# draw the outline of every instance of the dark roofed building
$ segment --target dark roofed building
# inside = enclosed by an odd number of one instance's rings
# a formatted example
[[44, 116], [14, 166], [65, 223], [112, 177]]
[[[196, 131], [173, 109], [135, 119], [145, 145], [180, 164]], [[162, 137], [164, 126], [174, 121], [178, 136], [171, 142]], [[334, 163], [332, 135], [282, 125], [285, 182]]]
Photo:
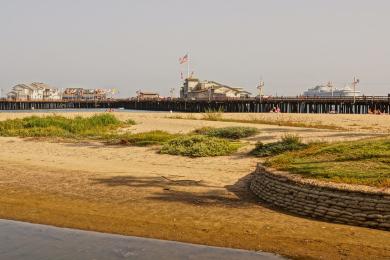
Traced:
[[155, 92], [143, 91], [137, 91], [137, 98], [140, 99], [144, 100], [159, 99], [160, 97], [159, 93]]
[[242, 90], [244, 89], [237, 87], [232, 87], [213, 81], [199, 81], [199, 79], [190, 78], [185, 81], [180, 93], [181, 98], [200, 99], [214, 99], [235, 98], [233, 99], [248, 98], [252, 93]]

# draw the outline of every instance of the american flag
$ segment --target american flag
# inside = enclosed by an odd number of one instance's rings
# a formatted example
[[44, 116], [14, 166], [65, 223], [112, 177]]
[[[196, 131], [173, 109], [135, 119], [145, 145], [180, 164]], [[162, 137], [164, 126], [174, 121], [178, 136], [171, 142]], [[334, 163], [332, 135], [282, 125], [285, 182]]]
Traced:
[[186, 54], [186, 55], [180, 58], [179, 57], [179, 62], [180, 64], [184, 64], [184, 63], [188, 62], [188, 54]]

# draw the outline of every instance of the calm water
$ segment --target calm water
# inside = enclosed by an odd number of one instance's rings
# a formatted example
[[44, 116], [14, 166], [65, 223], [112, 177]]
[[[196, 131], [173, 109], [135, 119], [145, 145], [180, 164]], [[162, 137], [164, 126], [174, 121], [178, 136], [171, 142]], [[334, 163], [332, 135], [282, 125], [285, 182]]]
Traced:
[[5, 260], [25, 260], [78, 259], [88, 260], [89, 259], [102, 259], [106, 260], [113, 259], [157, 259], [161, 260], [190, 259], [216, 259], [231, 260], [235, 259], [250, 260], [279, 260], [284, 258], [271, 254], [260, 252], [213, 247], [168, 241], [100, 233], [62, 228], [5, 220], [0, 220], [0, 259]]

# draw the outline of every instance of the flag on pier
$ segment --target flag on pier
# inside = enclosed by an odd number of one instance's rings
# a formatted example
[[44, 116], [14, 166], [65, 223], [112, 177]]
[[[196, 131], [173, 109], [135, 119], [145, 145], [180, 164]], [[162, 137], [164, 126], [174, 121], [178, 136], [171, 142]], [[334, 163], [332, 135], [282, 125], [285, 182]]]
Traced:
[[188, 54], [187, 54], [184, 56], [179, 58], [179, 62], [180, 64], [184, 64], [184, 63], [188, 62]]

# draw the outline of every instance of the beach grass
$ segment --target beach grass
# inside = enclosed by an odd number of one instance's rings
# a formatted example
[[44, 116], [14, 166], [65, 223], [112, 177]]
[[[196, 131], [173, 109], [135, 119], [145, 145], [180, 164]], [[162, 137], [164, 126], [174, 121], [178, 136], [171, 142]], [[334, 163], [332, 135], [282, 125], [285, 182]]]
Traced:
[[229, 140], [201, 135], [191, 135], [187, 136], [182, 136], [169, 141], [163, 145], [161, 149], [161, 153], [166, 154], [176, 155], [180, 155], [192, 157], [199, 157], [220, 156], [229, 155], [237, 151], [237, 150], [241, 145], [238, 143], [229, 141]]
[[328, 144], [322, 143], [311, 144], [303, 149], [289, 152], [269, 158], [265, 163], [266, 166], [299, 174], [305, 177], [335, 182], [355, 184], [360, 184], [372, 186], [390, 188], [390, 137], [377, 139], [366, 139], [355, 141], [340, 142]]
[[112, 144], [117, 144], [135, 146], [142, 146], [161, 145], [172, 139], [177, 138], [181, 134], [172, 134], [164, 131], [157, 130], [153, 131], [138, 133], [134, 133], [114, 134], [107, 137], [108, 142]]
[[49, 137], [72, 138], [101, 138], [110, 132], [122, 127], [135, 124], [135, 122], [131, 120], [131, 121], [122, 122], [114, 116], [110, 114], [98, 114], [90, 117], [83, 117], [67, 118], [62, 116], [54, 115], [41, 117], [35, 116], [26, 117], [21, 119], [10, 119], [0, 122], [0, 136], [35, 137]]
[[253, 136], [259, 133], [259, 129], [252, 127], [248, 127], [234, 126], [232, 127], [224, 127], [220, 128], [206, 127], [201, 128], [194, 131], [196, 134], [207, 135], [207, 136], [223, 138], [230, 139], [238, 139]]
[[223, 118], [223, 112], [224, 112], [222, 108], [218, 108], [220, 109], [206, 109], [204, 114], [202, 114], [202, 118], [203, 120], [216, 121], [221, 121]]
[[125, 122], [125, 124], [130, 125], [136, 125], [136, 124], [135, 120], [131, 119], [127, 119]]
[[256, 156], [259, 157], [264, 157], [277, 155], [285, 152], [290, 151], [299, 150], [304, 148], [308, 145], [303, 143], [302, 143], [301, 139], [299, 136], [290, 134], [285, 134], [280, 141], [265, 144], [261, 142], [257, 142], [255, 147], [251, 152], [251, 154]]
[[131, 120], [121, 121], [111, 114], [99, 114], [89, 117], [77, 117], [71, 118], [55, 115], [41, 117], [35, 116], [27, 117], [20, 119], [11, 119], [0, 122], [0, 136], [15, 137], [36, 137], [63, 138], [80, 140], [85, 139], [99, 140], [111, 144], [138, 146], [144, 146], [161, 145], [161, 153], [196, 157], [227, 155], [237, 150], [240, 145], [224, 139], [203, 135], [195, 135], [191, 133], [185, 135], [181, 134], [174, 134], [163, 131], [157, 130], [139, 133], [133, 133], [117, 131], [119, 128], [134, 125], [135, 121]]

